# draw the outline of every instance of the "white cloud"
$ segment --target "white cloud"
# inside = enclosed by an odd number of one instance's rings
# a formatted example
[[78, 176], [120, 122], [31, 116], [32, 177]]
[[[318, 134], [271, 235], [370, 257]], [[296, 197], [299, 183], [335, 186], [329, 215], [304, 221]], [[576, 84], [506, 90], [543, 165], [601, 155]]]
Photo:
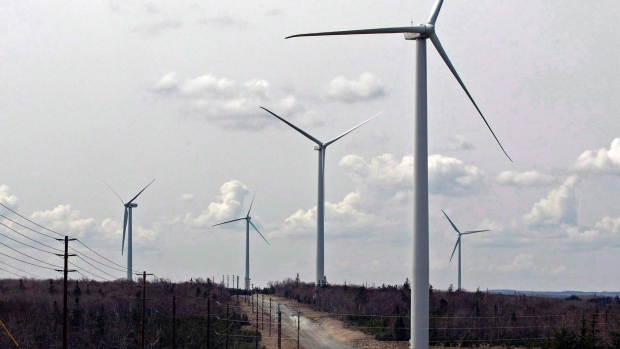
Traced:
[[11, 193], [11, 188], [5, 185], [0, 185], [0, 202], [13, 210], [16, 210], [18, 206], [19, 198]]
[[368, 162], [362, 157], [358, 155], [349, 155], [345, 156], [340, 160], [339, 164], [354, 181], [358, 184], [364, 184], [381, 190], [386, 192], [403, 191], [408, 191], [412, 190], [413, 171], [413, 156], [403, 156], [399, 161], [391, 154], [384, 154], [379, 156], [374, 157]]
[[502, 272], [513, 272], [529, 270], [533, 270], [536, 268], [536, 264], [534, 263], [534, 259], [533, 255], [529, 254], [523, 254], [516, 257], [511, 264], [500, 266], [499, 265], [497, 269]]
[[170, 72], [166, 74], [155, 83], [152, 89], [156, 92], [161, 93], [172, 93], [176, 91], [179, 87], [179, 83], [176, 72]]
[[189, 202], [193, 200], [194, 199], [194, 195], [190, 194], [184, 194], [180, 196], [181, 200], [185, 202]]
[[[332, 237], [343, 238], [355, 237], [364, 239], [397, 240], [402, 239], [402, 232], [412, 224], [409, 219], [412, 201], [413, 157], [407, 156], [397, 159], [391, 154], [385, 154], [371, 158], [369, 161], [358, 155], [351, 154], [343, 157], [339, 164], [355, 186], [355, 190], [345, 195], [340, 202], [325, 202], [326, 229]], [[429, 161], [429, 173], [433, 174], [429, 180], [435, 193], [444, 194], [460, 194], [468, 192], [481, 186], [482, 174], [476, 167], [463, 164], [460, 160], [433, 154], [433, 161]], [[270, 238], [295, 237], [309, 237], [316, 230], [317, 206], [307, 209], [299, 209], [284, 220], [280, 226], [272, 231]]]
[[530, 226], [540, 226], [551, 225], [568, 224], [573, 226], [577, 224], [577, 201], [575, 193], [575, 188], [579, 181], [578, 176], [570, 176], [561, 186], [549, 192], [547, 196], [534, 205], [530, 213], [524, 215], [523, 219], [526, 224]]
[[470, 150], [475, 148], [473, 143], [466, 138], [462, 135], [457, 135], [453, 138], [456, 144], [457, 149], [464, 150]]
[[204, 228], [228, 220], [240, 218], [246, 213], [242, 211], [244, 199], [250, 192], [249, 188], [236, 179], [223, 184], [220, 189], [221, 195], [217, 198], [221, 201], [210, 203], [206, 209], [195, 218], [191, 214], [187, 214], [184, 219], [184, 223], [189, 226], [197, 228]]
[[382, 81], [371, 73], [366, 72], [359, 76], [358, 80], [350, 80], [342, 76], [334, 78], [329, 84], [327, 91], [329, 96], [338, 100], [349, 103], [353, 103], [375, 99], [385, 96], [387, 94], [386, 89]]
[[264, 106], [281, 116], [291, 119], [298, 117], [305, 117], [305, 125], [312, 122], [306, 119], [315, 116], [310, 112], [306, 112], [305, 107], [299, 103], [296, 97], [291, 94], [273, 88], [269, 82], [263, 79], [253, 79], [241, 84], [227, 78], [221, 78], [208, 74], [180, 82], [175, 72], [170, 72], [161, 77], [151, 88], [152, 92], [158, 96], [172, 98], [180, 102], [182, 110], [186, 115], [199, 118], [216, 123], [225, 128], [234, 128], [252, 130], [260, 130], [270, 124], [274, 124], [271, 116], [258, 107]]
[[581, 154], [575, 162], [574, 167], [578, 170], [586, 172], [605, 174], [616, 174], [620, 175], [620, 138], [614, 138], [609, 149], [602, 148], [597, 151], [592, 150], [588, 150]]
[[70, 205], [59, 205], [50, 210], [40, 211], [35, 212], [30, 215], [30, 219], [50, 229], [62, 234], [75, 235], [79, 237], [83, 237], [87, 234], [92, 232], [98, 226], [94, 218], [82, 218], [80, 211], [72, 209]]
[[484, 175], [480, 169], [473, 165], [467, 165], [458, 159], [444, 156], [440, 154], [429, 155], [428, 162], [429, 170], [429, 193], [433, 194], [452, 195], [460, 195], [471, 194], [482, 189], [484, 180]]
[[[394, 198], [404, 196], [412, 191], [413, 181], [413, 156], [403, 156], [399, 161], [391, 154], [384, 154], [373, 158], [368, 162], [362, 157], [358, 155], [347, 155], [341, 159], [340, 164], [356, 183], [365, 185], [376, 191], [385, 193]], [[461, 195], [481, 189], [485, 178], [481, 170], [473, 165], [467, 165], [458, 159], [444, 156], [440, 154], [430, 155], [428, 160], [429, 182], [429, 194]]]
[[175, 30], [181, 27], [182, 23], [177, 20], [169, 18], [158, 18], [160, 19], [149, 20], [142, 23], [134, 27], [133, 31], [141, 33], [145, 35], [151, 35], [153, 36], [158, 35], [165, 31]]
[[497, 182], [502, 185], [510, 186], [523, 187], [530, 187], [545, 186], [553, 183], [556, 180], [553, 176], [542, 174], [534, 170], [520, 173], [513, 171], [504, 171], [500, 173], [497, 177]]
[[[329, 232], [330, 238], [356, 237], [366, 237], [369, 231], [376, 223], [377, 217], [370, 213], [363, 212], [360, 206], [360, 192], [352, 192], [344, 196], [342, 201], [335, 203], [326, 202], [325, 205], [326, 226], [325, 230]], [[315, 206], [308, 210], [298, 210], [290, 216], [286, 218], [280, 228], [270, 233], [270, 238], [306, 238], [311, 236], [316, 231], [317, 213], [317, 207]]]

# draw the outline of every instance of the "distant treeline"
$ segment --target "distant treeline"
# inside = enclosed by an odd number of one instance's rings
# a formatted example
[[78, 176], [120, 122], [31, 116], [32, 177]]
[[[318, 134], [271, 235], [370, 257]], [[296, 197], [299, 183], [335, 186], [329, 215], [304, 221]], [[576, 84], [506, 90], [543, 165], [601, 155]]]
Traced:
[[[478, 346], [483, 345], [506, 346], [523, 346], [533, 348], [566, 349], [620, 349], [620, 297], [581, 297], [573, 296], [563, 299], [534, 296], [493, 294], [478, 290], [474, 292], [447, 290], [435, 290], [430, 285], [430, 344], [449, 346]], [[400, 285], [386, 285], [370, 288], [363, 286], [341, 285], [328, 285], [317, 290], [313, 284], [304, 283], [297, 280], [288, 279], [282, 282], [274, 282], [264, 291], [313, 305], [320, 310], [334, 314], [352, 327], [373, 335], [380, 341], [408, 341], [410, 334], [410, 286], [408, 281]]]
[[[162, 279], [146, 284], [145, 348], [172, 348], [172, 295], [176, 295], [176, 348], [207, 348], [207, 298], [211, 298], [211, 326], [210, 336], [211, 348], [224, 344], [226, 329], [226, 304], [231, 302], [231, 295], [220, 285], [213, 284], [209, 279], [175, 284]], [[142, 293], [141, 283], [129, 283], [125, 281], [101, 282], [83, 280], [69, 282], [68, 314], [69, 324], [68, 338], [69, 348], [140, 348]], [[63, 308], [62, 280], [0, 280], [0, 319], [7, 327], [22, 348], [38, 348], [45, 349], [62, 348]], [[247, 316], [241, 314], [237, 306], [230, 306], [228, 327], [230, 348], [254, 348], [255, 333], [242, 331], [241, 326], [247, 323]], [[15, 346], [4, 330], [0, 327], [0, 348], [14, 348]]]

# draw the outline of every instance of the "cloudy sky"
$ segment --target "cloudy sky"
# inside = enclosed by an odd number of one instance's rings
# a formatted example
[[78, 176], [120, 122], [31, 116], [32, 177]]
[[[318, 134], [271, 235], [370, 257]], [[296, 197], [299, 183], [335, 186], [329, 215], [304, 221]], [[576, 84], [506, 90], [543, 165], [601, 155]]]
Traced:
[[[155, 177], [155, 182], [139, 197], [134, 214], [134, 268], [174, 280], [244, 273], [244, 222], [213, 228], [213, 224], [244, 216], [258, 187], [251, 216], [271, 245], [267, 245], [254, 231], [250, 237], [252, 283], [260, 284], [300, 275], [302, 280], [313, 281], [315, 270], [317, 157], [313, 143], [260, 109], [263, 105], [325, 142], [382, 110], [382, 115], [329, 147], [326, 162], [325, 272], [330, 283], [397, 284], [411, 275], [414, 44], [400, 35], [283, 39], [288, 35], [306, 32], [410, 25], [426, 21], [433, 1], [236, 1], [112, 1], [72, 2], [5, 1], [0, 4], [0, 135], [1, 143], [0, 202], [43, 226], [76, 237], [117, 264], [126, 264], [121, 252], [123, 206], [102, 181], [106, 181], [127, 201]], [[429, 102], [430, 280], [434, 287], [444, 289], [457, 282], [457, 264], [448, 262], [457, 236], [439, 209], [444, 209], [462, 230], [492, 229], [463, 239], [463, 285], [465, 289], [578, 290], [620, 290], [620, 280], [608, 276], [620, 266], [620, 135], [618, 124], [620, 65], [619, 34], [614, 25], [620, 15], [620, 5], [615, 1], [582, 2], [554, 0], [445, 0], [436, 31], [452, 61], [514, 163], [506, 159], [472, 105], [434, 49], [429, 45]], [[28, 241], [2, 226], [0, 242], [49, 263], [61, 265], [57, 257], [30, 249], [8, 239]], [[53, 272], [3, 257], [0, 261], [43, 277], [58, 276]], [[58, 243], [3, 220], [7, 226], [54, 247]], [[1, 245], [0, 252], [17, 257], [18, 253]], [[0, 214], [13, 219], [14, 215], [2, 207]], [[118, 278], [125, 273], [103, 268]]]

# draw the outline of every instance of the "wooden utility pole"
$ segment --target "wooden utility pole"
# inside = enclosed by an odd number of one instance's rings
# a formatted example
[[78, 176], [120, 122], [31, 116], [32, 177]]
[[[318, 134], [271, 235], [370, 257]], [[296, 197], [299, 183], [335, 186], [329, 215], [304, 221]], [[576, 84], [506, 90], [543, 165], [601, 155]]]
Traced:
[[298, 307], [297, 312], [297, 349], [301, 348], [300, 347], [300, 312]]
[[64, 241], [65, 247], [64, 254], [56, 254], [64, 258], [64, 270], [55, 270], [63, 273], [64, 277], [63, 292], [63, 349], [67, 349], [68, 347], [67, 331], [68, 325], [68, 314], [67, 293], [68, 273], [77, 271], [75, 270], [68, 270], [68, 257], [77, 256], [74, 254], [68, 255], [68, 245], [69, 241], [73, 241], [77, 239], [67, 237], [66, 235], [63, 239], [56, 239], [59, 241]]
[[269, 337], [271, 337], [272, 319], [272, 300], [273, 299], [269, 298], [269, 310], [270, 308], [269, 315]]
[[206, 345], [207, 349], [211, 348], [210, 347], [210, 311], [210, 296], [207, 300], [207, 347]]
[[173, 326], [172, 330], [173, 334], [172, 348], [175, 349], [176, 349], [176, 297], [177, 296], [173, 295]]
[[0, 323], [0, 324], [3, 328], [7, 334], [13, 342], [15, 345], [17, 349], [21, 349], [20, 345], [18, 343], [12, 335], [8, 329], [1, 320]]
[[[152, 274], [148, 274], [144, 270], [142, 274], [143, 279], [142, 290], [142, 313], [141, 334], [141, 344], [140, 349], [144, 349], [145, 335], [145, 319], [146, 297], [146, 276], [149, 275], [154, 275]], [[141, 274], [137, 274], [135, 275], [139, 275]]]
[[278, 333], [278, 349], [281, 349], [281, 315], [280, 304], [278, 304], [278, 309], [277, 313], [278, 323], [277, 327]]
[[226, 331], [225, 344], [225, 348], [228, 349], [229, 347], [229, 304], [227, 304], [226, 307]]

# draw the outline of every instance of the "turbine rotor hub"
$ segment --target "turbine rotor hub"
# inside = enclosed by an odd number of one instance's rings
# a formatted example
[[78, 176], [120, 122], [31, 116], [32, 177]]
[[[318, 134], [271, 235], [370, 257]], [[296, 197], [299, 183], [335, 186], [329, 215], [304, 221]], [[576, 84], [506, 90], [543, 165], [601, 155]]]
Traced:
[[405, 40], [413, 40], [426, 39], [430, 37], [434, 32], [434, 25], [429, 23], [423, 23], [419, 25], [425, 27], [425, 33], [404, 33], [404, 36]]

